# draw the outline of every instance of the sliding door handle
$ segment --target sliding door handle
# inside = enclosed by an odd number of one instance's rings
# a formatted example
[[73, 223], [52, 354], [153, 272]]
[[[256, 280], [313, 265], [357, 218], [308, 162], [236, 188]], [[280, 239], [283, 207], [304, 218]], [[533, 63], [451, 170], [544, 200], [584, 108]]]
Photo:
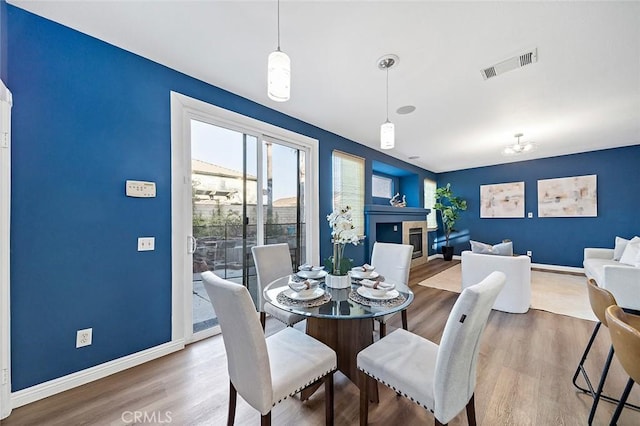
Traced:
[[191, 236], [187, 236], [188, 251], [187, 249], [188, 254], [193, 254], [195, 251], [197, 247], [197, 240], [195, 237]]

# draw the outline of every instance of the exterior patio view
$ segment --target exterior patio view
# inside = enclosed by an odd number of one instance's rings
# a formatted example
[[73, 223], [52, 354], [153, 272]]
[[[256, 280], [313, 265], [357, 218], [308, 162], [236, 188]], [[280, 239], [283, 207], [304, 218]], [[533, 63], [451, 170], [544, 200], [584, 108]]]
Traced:
[[[255, 269], [250, 248], [258, 244], [258, 181], [257, 176], [198, 159], [192, 158], [192, 234], [196, 241], [193, 257], [193, 289], [192, 293], [193, 321], [193, 333], [198, 332], [217, 325], [217, 319], [202, 283], [200, 273], [211, 270], [221, 277], [242, 284], [248, 288], [253, 299], [257, 300], [257, 287]], [[302, 207], [298, 202], [299, 196], [285, 197], [273, 200], [273, 178], [267, 178], [267, 188], [262, 191], [262, 200], [263, 244], [287, 243], [291, 251], [292, 266], [303, 263], [305, 250], [304, 219], [301, 213]], [[265, 159], [268, 163], [273, 161], [273, 146], [267, 145]], [[194, 122], [192, 126], [210, 126], [203, 123]], [[198, 143], [194, 137], [194, 144]]]

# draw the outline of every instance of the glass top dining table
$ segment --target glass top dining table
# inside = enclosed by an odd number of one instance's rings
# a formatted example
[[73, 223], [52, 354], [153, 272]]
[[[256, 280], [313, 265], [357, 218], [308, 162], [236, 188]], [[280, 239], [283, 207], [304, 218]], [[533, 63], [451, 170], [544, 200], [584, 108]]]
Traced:
[[[274, 281], [265, 287], [263, 293], [265, 300], [278, 308], [307, 317], [306, 326], [306, 333], [331, 347], [336, 352], [339, 370], [359, 387], [364, 383], [358, 379], [357, 354], [363, 349], [373, 343], [373, 319], [407, 309], [415, 296], [408, 286], [394, 282], [398, 294], [388, 295], [381, 299], [363, 297], [366, 293], [357, 279], [351, 279], [351, 288], [341, 289], [327, 287], [323, 280], [319, 283], [320, 295], [315, 299], [303, 301], [292, 300], [289, 296], [294, 296], [288, 285], [290, 276], [285, 276]], [[378, 402], [377, 382], [370, 378], [364, 378], [371, 402]], [[304, 401], [318, 388], [314, 386], [301, 391], [301, 397]]]
[[393, 283], [398, 294], [391, 298], [389, 297], [382, 298], [364, 297], [367, 293], [359, 289], [361, 285], [359, 280], [351, 278], [351, 288], [341, 289], [331, 288], [326, 285], [323, 278], [319, 278], [319, 286], [324, 292], [323, 299], [318, 298], [310, 301], [304, 300], [293, 300], [285, 295], [291, 295], [288, 285], [290, 276], [285, 276], [274, 281], [264, 288], [263, 295], [266, 301], [280, 309], [304, 316], [337, 320], [344, 319], [358, 319], [373, 318], [391, 314], [407, 308], [413, 300], [414, 295], [408, 286], [398, 283]]

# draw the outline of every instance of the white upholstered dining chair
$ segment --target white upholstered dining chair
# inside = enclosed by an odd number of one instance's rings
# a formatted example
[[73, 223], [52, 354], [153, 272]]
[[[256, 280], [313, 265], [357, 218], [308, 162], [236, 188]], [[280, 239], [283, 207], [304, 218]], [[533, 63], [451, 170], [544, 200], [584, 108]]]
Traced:
[[[388, 281], [394, 283], [400, 283], [408, 286], [409, 275], [413, 251], [413, 246], [401, 244], [375, 242], [372, 253], [371, 265], [375, 267], [375, 271], [384, 277]], [[386, 323], [396, 313], [376, 318], [380, 325], [380, 339], [386, 335]], [[408, 322], [406, 309], [401, 310], [402, 328], [408, 330]]]
[[[434, 413], [436, 426], [448, 424], [466, 405], [469, 426], [475, 426], [474, 392], [476, 383], [476, 368], [481, 336], [486, 324], [493, 304], [498, 294], [504, 286], [506, 278], [502, 272], [493, 272], [481, 282], [463, 290], [454, 305], [446, 323], [440, 345], [402, 329], [396, 330], [360, 352], [357, 357], [357, 366], [360, 371], [360, 379], [363, 384], [369, 376], [386, 385]], [[361, 386], [360, 403], [360, 425], [366, 425], [368, 420], [368, 398], [366, 386]]]
[[258, 308], [260, 312], [260, 320], [264, 329], [266, 317], [266, 313], [279, 320], [289, 326], [299, 322], [306, 318], [300, 315], [294, 314], [275, 307], [269, 303], [265, 301], [263, 294], [264, 287], [265, 287], [275, 280], [293, 273], [290, 251], [287, 243], [256, 246], [252, 247], [252, 251], [257, 277], [257, 294]]
[[311, 384], [324, 380], [325, 390], [326, 424], [333, 425], [333, 373], [337, 368], [337, 356], [331, 348], [298, 330], [289, 327], [265, 339], [254, 304], [248, 291], [244, 286], [221, 278], [208, 271], [202, 274], [202, 279], [221, 327], [227, 359], [230, 382], [229, 407], [227, 425], [234, 425], [236, 400], [238, 392], [247, 403], [260, 412], [262, 425], [269, 425], [271, 421], [271, 411], [274, 406], [286, 398], [294, 395]]

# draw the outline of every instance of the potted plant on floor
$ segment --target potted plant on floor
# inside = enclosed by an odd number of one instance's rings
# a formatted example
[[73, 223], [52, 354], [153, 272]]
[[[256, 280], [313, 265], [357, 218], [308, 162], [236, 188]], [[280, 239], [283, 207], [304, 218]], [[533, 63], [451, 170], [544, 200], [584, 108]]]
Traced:
[[463, 211], [467, 209], [467, 202], [459, 197], [454, 196], [449, 182], [445, 187], [440, 187], [436, 189], [436, 194], [434, 208], [435, 210], [440, 212], [445, 236], [445, 245], [441, 247], [444, 260], [450, 261], [453, 256], [453, 247], [449, 245], [450, 234], [455, 231], [454, 228], [455, 224], [459, 217], [459, 212]]

